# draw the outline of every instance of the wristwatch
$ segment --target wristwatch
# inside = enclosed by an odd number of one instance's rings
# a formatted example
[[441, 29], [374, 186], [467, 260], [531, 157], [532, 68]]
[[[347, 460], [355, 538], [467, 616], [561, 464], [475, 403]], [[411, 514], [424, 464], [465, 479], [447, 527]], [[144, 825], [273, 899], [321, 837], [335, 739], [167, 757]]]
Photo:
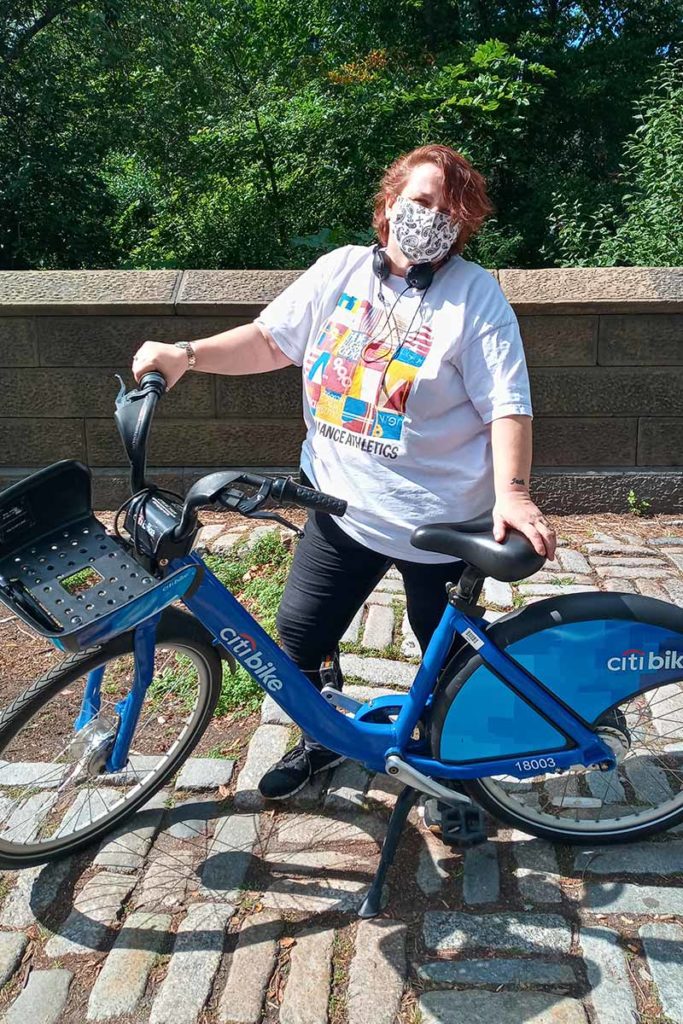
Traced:
[[196, 362], [196, 354], [191, 342], [185, 341], [180, 341], [173, 344], [177, 347], [185, 350], [188, 362], [188, 369], [194, 369]]

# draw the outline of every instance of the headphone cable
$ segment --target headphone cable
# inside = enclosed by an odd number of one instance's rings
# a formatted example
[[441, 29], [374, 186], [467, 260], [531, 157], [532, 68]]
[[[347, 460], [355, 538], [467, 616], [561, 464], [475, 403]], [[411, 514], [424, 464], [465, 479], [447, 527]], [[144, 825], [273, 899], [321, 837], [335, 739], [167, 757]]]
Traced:
[[[401, 340], [398, 328], [394, 320], [393, 326], [398, 344], [394, 348], [394, 340], [392, 328], [392, 320], [394, 311], [399, 301], [412, 286], [408, 285], [395, 299], [391, 309], [387, 312], [386, 303], [380, 279], [378, 289], [378, 293], [386, 318], [386, 325], [388, 329], [391, 347], [389, 355], [380, 380], [379, 387], [389, 397], [386, 391], [385, 384], [386, 375], [391, 364], [397, 356], [411, 333], [414, 321], [421, 309], [431, 282], [423, 291], [418, 304], [414, 311], [406, 331]], [[367, 365], [369, 361], [366, 357], [366, 353], [369, 346], [379, 339], [376, 334], [366, 342], [361, 353], [361, 361]]]

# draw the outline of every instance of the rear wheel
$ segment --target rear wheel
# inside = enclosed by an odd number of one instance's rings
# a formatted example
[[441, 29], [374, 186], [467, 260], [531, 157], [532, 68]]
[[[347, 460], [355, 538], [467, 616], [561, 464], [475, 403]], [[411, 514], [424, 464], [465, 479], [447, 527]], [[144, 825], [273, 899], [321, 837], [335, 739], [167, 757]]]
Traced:
[[592, 769], [552, 774], [543, 773], [520, 780], [510, 776], [486, 778], [467, 783], [466, 792], [494, 816], [523, 831], [557, 841], [599, 844], [630, 841], [667, 829], [683, 821], [683, 684], [678, 682], [654, 688], [623, 703], [605, 715], [595, 728], [617, 754], [618, 768], [608, 772]]
[[[99, 649], [67, 658], [23, 692], [0, 714], [0, 865], [7, 868], [25, 867], [69, 854], [103, 837], [152, 796], [176, 772], [198, 742], [213, 714], [220, 692], [222, 673], [221, 660], [202, 626], [185, 613], [169, 608], [163, 615], [157, 630], [153, 679], [144, 700], [125, 769], [113, 775], [103, 770], [118, 722], [116, 705], [130, 690], [134, 676], [133, 633], [121, 635]], [[75, 729], [89, 672], [102, 669], [100, 710], [82, 729]]]
[[[488, 741], [490, 757], [518, 757], [538, 773], [520, 779], [513, 776], [486, 777], [463, 783], [466, 793], [492, 815], [525, 832], [557, 841], [593, 845], [630, 841], [665, 830], [683, 821], [683, 671], [677, 667], [683, 660], [683, 610], [656, 600], [628, 595], [596, 593], [562, 596], [538, 603], [498, 621], [488, 629], [494, 641], [591, 725], [616, 754], [617, 768], [607, 772], [579, 767], [565, 772], [551, 772], [543, 753], [563, 746], [564, 738], [551, 729], [558, 742], [549, 741], [548, 724], [486, 668], [477, 654], [460, 654], [446, 670], [435, 698], [431, 729], [433, 757], [449, 761], [448, 752], [467, 745], [467, 731], [476, 738], [470, 745], [470, 760], [484, 756], [477, 751]], [[517, 742], [519, 746], [493, 751], [497, 728], [503, 734], [508, 727], [508, 743]]]

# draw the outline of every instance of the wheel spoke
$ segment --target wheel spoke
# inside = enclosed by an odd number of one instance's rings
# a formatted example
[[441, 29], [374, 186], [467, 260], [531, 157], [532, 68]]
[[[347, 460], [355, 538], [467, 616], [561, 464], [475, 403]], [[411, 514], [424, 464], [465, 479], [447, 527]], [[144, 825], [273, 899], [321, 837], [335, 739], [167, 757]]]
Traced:
[[[74, 725], [80, 715], [89, 672], [98, 666], [91, 661], [78, 678], [66, 668], [64, 685], [55, 691], [52, 677], [48, 694], [41, 702], [37, 693], [30, 718], [17, 714], [17, 727], [12, 731], [4, 719], [4, 747], [0, 752], [0, 855], [18, 856], [27, 851], [66, 846], [75, 835], [81, 840], [105, 834], [147, 790], [150, 795], [158, 786], [159, 774], [168, 770], [169, 753], [182, 754], [184, 742], [196, 732], [208, 685], [208, 658], [180, 641], [156, 648], [153, 680], [142, 706], [125, 767], [118, 773], [103, 773], [102, 768], [111, 751], [111, 732], [117, 719], [116, 707], [130, 691], [134, 678], [134, 660], [131, 654], [118, 655], [106, 662], [100, 685], [100, 708], [83, 729], [76, 731]], [[25, 762], [26, 751], [31, 751], [32, 762]], [[15, 779], [20, 785], [9, 785]]]
[[607, 773], [574, 769], [559, 776], [540, 775], [520, 782], [507, 775], [480, 781], [497, 805], [529, 824], [531, 831], [535, 825], [588, 836], [617, 829], [626, 833], [629, 828], [660, 820], [683, 810], [683, 771], [672, 753], [666, 753], [665, 746], [680, 739], [683, 754], [683, 691], [678, 684], [667, 684], [629, 699], [604, 717], [605, 728], [622, 732], [625, 747], [617, 755], [618, 767]]

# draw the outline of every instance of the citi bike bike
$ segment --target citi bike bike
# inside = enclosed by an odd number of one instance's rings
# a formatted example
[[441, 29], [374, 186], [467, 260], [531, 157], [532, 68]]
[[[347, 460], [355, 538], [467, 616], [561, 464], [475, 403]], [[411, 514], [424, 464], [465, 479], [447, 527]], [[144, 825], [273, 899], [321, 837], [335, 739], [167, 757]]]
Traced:
[[113, 536], [92, 513], [90, 471], [78, 461], [61, 461], [0, 492], [0, 599], [22, 621], [66, 654], [64, 659], [7, 704], [0, 715], [0, 866], [12, 869], [48, 862], [104, 838], [176, 774], [208, 726], [220, 695], [223, 666], [239, 662], [299, 726], [329, 748], [406, 784], [394, 807], [376, 877], [360, 913], [366, 917], [379, 913], [383, 880], [411, 805], [420, 794], [437, 800], [444, 811], [445, 829], [480, 839], [482, 810], [525, 832], [556, 841], [596, 845], [638, 839], [683, 822], [683, 610], [662, 601], [625, 593], [560, 593], [488, 623], [478, 602], [485, 578], [516, 582], [536, 572], [544, 562], [523, 535], [511, 530], [503, 544], [494, 541], [490, 514], [466, 522], [423, 525], [412, 536], [414, 546], [465, 561], [459, 583], [448, 587], [448, 604], [409, 689], [360, 702], [329, 686], [319, 692], [193, 550], [201, 508], [225, 508], [246, 516], [283, 516], [266, 508], [294, 506], [342, 517], [346, 503], [283, 477], [270, 478], [237, 472], [214, 472], [195, 483], [184, 497], [159, 490], [145, 476], [147, 443], [154, 411], [166, 388], [162, 376], [150, 372], [127, 394], [122, 383], [114, 413], [132, 468], [132, 495], [120, 510]]

